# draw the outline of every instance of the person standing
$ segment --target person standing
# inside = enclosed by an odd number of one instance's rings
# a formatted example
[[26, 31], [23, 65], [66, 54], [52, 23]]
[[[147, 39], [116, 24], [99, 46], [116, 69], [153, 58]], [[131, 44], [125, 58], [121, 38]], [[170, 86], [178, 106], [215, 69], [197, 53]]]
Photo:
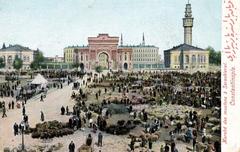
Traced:
[[66, 115], [70, 114], [69, 113], [69, 109], [67, 105], [66, 107]]
[[135, 142], [134, 138], [132, 138], [130, 144], [130, 151], [132, 152], [133, 151], [134, 152], [135, 147], [134, 146]]
[[11, 102], [9, 102], [8, 105], [9, 109], [11, 109]]
[[87, 146], [91, 146], [92, 144], [92, 139], [91, 134], [88, 134], [88, 136], [86, 140], [86, 144]]
[[172, 142], [171, 145], [171, 152], [178, 152], [178, 150], [177, 150], [175, 142]]
[[196, 149], [196, 137], [194, 137], [192, 142], [193, 146], [193, 151], [197, 150]]
[[101, 146], [102, 148], [102, 142], [103, 136], [101, 132], [99, 132], [98, 137], [98, 146], [100, 147]]
[[75, 145], [72, 140], [71, 143], [69, 145], [69, 152], [74, 152], [75, 150]]
[[15, 136], [18, 135], [18, 125], [15, 121], [14, 127], [13, 125], [14, 133]]
[[151, 151], [152, 147], [152, 140], [150, 138], [148, 142], [149, 144], [149, 151], [151, 152], [152, 150]]
[[26, 112], [25, 107], [23, 104], [22, 115], [24, 116]]
[[62, 105], [61, 110], [61, 115], [64, 115], [65, 113], [65, 109]]
[[160, 150], [160, 152], [164, 152], [164, 148], [163, 145], [161, 145]]
[[167, 142], [164, 148], [164, 152], [169, 152], [170, 149], [168, 145], [167, 146]]
[[41, 112], [41, 121], [44, 121], [44, 115], [42, 111]]
[[12, 106], [12, 109], [14, 109], [14, 101], [12, 101], [12, 105], [11, 103]]
[[41, 94], [40, 99], [40, 101], [44, 101], [43, 98], [43, 94]]
[[3, 113], [2, 118], [7, 117], [6, 113], [6, 109], [4, 105], [3, 109]]
[[24, 101], [26, 105], [27, 102], [27, 98], [25, 96]]

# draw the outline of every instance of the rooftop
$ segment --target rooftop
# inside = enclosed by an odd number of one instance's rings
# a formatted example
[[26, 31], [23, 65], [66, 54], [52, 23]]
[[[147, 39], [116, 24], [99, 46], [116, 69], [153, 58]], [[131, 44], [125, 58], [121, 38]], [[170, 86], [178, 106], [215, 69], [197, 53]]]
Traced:
[[25, 47], [17, 44], [15, 45], [9, 45], [8, 47], [0, 49], [0, 51], [34, 51], [30, 49], [31, 48]]
[[88, 48], [88, 45], [81, 45], [83, 46], [75, 45], [77, 46], [72, 45], [72, 46], [65, 47], [64, 49], [69, 48], [79, 49], [80, 48]]
[[177, 46], [175, 46], [172, 48], [164, 51], [178, 50], [180, 50], [187, 51], [192, 50], [205, 51], [204, 49], [194, 46], [190, 45], [183, 43], [185, 44], [181, 44]]
[[148, 48], [152, 47], [157, 48], [156, 46], [152, 45], [143, 45], [139, 44], [141, 45], [120, 45], [117, 47], [125, 47], [138, 48]]

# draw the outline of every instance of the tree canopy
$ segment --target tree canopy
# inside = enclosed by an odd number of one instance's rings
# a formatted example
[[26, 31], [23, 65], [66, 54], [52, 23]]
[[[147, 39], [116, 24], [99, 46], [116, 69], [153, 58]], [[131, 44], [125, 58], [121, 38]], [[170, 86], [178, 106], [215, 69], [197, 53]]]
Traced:
[[14, 69], [18, 70], [22, 68], [23, 62], [20, 58], [16, 56], [14, 60], [13, 65]]
[[215, 51], [215, 49], [209, 46], [206, 50], [210, 51], [209, 52], [209, 63], [212, 64], [217, 65], [221, 65], [221, 51]]
[[79, 65], [82, 73], [84, 70], [84, 64], [83, 63], [79, 63], [81, 64]]
[[45, 59], [42, 52], [38, 50], [37, 50], [35, 55], [34, 58], [34, 59], [30, 66], [32, 70], [33, 68], [35, 70], [40, 68], [41, 64], [42, 63], [46, 60]]
[[0, 68], [4, 68], [5, 67], [5, 63], [3, 58], [0, 58]]
[[97, 73], [101, 73], [103, 70], [104, 69], [100, 66], [96, 66], [95, 70]]

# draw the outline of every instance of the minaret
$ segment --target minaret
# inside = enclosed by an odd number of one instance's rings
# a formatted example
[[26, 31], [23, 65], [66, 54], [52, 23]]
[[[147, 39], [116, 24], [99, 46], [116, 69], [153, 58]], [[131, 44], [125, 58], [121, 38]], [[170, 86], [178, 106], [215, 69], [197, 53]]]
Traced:
[[145, 45], [145, 41], [144, 32], [143, 34], [142, 43], [143, 47]]
[[185, 13], [185, 17], [183, 19], [184, 35], [184, 43], [190, 45], [192, 45], [192, 34], [193, 20], [194, 18], [192, 16], [191, 3], [190, 5], [189, 0], [187, 5], [186, 3]]
[[123, 44], [123, 41], [122, 32], [121, 35], [120, 46], [124, 45]]

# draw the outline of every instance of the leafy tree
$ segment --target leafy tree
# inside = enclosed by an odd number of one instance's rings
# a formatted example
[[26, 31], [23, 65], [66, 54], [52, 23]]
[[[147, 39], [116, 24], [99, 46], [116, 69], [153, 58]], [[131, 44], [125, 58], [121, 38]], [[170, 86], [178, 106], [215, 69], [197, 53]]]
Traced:
[[82, 73], [84, 70], [84, 64], [83, 63], [79, 63], [81, 64], [79, 65]]
[[33, 68], [35, 70], [40, 68], [41, 64], [42, 63], [46, 60], [45, 59], [42, 52], [38, 49], [37, 50], [35, 54], [34, 59], [30, 66], [32, 70]]
[[5, 63], [3, 58], [0, 58], [0, 68], [4, 68], [5, 67]]
[[73, 63], [72, 66], [74, 68], [78, 68], [79, 67], [79, 63]]
[[209, 63], [212, 64], [217, 65], [221, 65], [221, 51], [215, 51], [214, 48], [213, 48], [209, 46], [206, 50], [210, 51], [209, 52]]
[[23, 62], [21, 59], [16, 56], [14, 60], [13, 65], [14, 69], [18, 70], [22, 68]]
[[103, 70], [104, 69], [100, 66], [96, 66], [95, 71], [100, 74]]

